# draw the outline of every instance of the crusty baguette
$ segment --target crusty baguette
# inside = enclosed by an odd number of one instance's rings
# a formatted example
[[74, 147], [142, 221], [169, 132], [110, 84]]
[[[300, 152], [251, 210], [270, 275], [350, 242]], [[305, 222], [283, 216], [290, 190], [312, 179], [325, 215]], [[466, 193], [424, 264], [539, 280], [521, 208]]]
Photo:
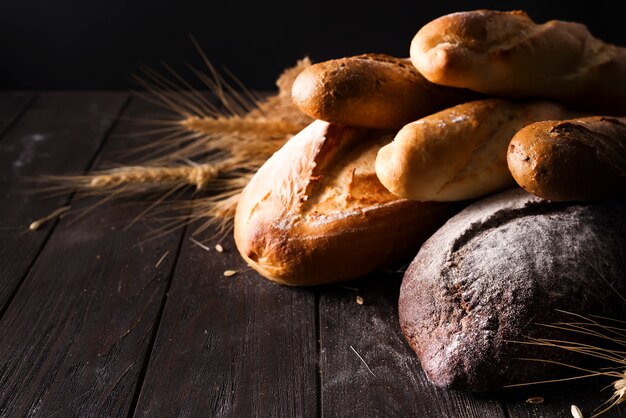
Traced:
[[560, 201], [583, 200], [617, 196], [626, 190], [626, 118], [589, 117], [564, 121], [547, 121], [534, 123], [519, 131], [513, 138], [509, 146], [507, 157], [509, 169], [519, 185], [526, 190], [545, 199]]
[[543, 24], [535, 24], [524, 12], [501, 12], [485, 10], [449, 14], [439, 18], [424, 26], [415, 36], [411, 45], [411, 60], [418, 70], [431, 82], [443, 85], [468, 88], [478, 92], [510, 98], [540, 98], [563, 101], [570, 105], [584, 109], [620, 114], [626, 110], [626, 49], [605, 43], [593, 37], [583, 24], [553, 20]]
[[469, 91], [438, 86], [429, 82], [416, 70], [408, 59], [402, 59], [380, 54], [367, 54], [353, 57], [332, 60], [312, 65], [299, 74], [292, 87], [292, 99], [301, 111], [313, 118], [348, 126], [355, 126], [382, 129], [398, 129], [409, 122], [438, 110], [475, 98]]
[[358, 277], [384, 265], [414, 254], [423, 240], [446, 220], [457, 206], [446, 204], [413, 202], [401, 199], [388, 192], [377, 180], [374, 170], [374, 162], [377, 150], [390, 139], [390, 135], [380, 131], [339, 126], [316, 120], [292, 139], [263, 165], [243, 191], [236, 211], [234, 236], [239, 251], [250, 266], [267, 278], [287, 285], [310, 285], [340, 281]]
[[398, 196], [419, 201], [451, 201], [475, 198], [515, 185], [507, 166], [506, 157], [508, 144], [517, 131], [528, 124], [541, 120], [565, 118], [572, 114], [558, 105], [546, 102], [537, 102], [525, 104], [517, 104], [498, 99], [487, 99], [462, 104], [425, 117], [402, 128], [391, 143], [382, 148], [378, 154], [375, 168], [379, 179], [386, 188]]

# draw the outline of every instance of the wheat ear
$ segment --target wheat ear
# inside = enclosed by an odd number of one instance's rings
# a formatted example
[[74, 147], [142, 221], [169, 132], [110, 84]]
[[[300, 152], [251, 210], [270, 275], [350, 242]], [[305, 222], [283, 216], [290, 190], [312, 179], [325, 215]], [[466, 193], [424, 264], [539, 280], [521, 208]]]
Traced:
[[126, 189], [130, 192], [140, 189], [150, 189], [177, 188], [185, 186], [195, 186], [195, 190], [205, 190], [222, 173], [232, 169], [232, 164], [216, 163], [195, 164], [190, 162], [190, 165], [168, 166], [129, 166], [94, 172], [86, 175], [72, 176], [48, 176], [38, 180], [48, 183], [52, 183], [56, 185], [43, 189], [50, 191], [62, 191], [76, 189], [87, 192], [105, 193], [116, 189]]
[[296, 124], [278, 119], [260, 118], [249, 118], [236, 116], [230, 117], [220, 117], [216, 118], [191, 116], [183, 120], [181, 123], [186, 129], [195, 132], [212, 135], [234, 135], [246, 137], [253, 137], [270, 138], [279, 137], [283, 138], [296, 132], [302, 128], [302, 125]]
[[[149, 93], [137, 93], [148, 100], [174, 112], [177, 116], [155, 119], [134, 120], [152, 127], [143, 133], [150, 136], [156, 134], [162, 136], [140, 146], [124, 150], [125, 159], [131, 156], [139, 158], [132, 165], [80, 176], [53, 176], [39, 179], [53, 185], [42, 190], [50, 192], [80, 190], [84, 195], [101, 195], [101, 202], [156, 191], [165, 193], [147, 209], [156, 214], [174, 211], [191, 213], [190, 217], [180, 215], [158, 233], [164, 234], [189, 222], [205, 219], [198, 232], [216, 225], [218, 233], [226, 233], [232, 229], [234, 213], [240, 193], [254, 172], [291, 137], [311, 122], [312, 118], [299, 111], [291, 99], [291, 87], [297, 75], [312, 64], [308, 58], [299, 61], [295, 67], [285, 70], [277, 80], [278, 93], [269, 97], [261, 98], [247, 89], [230, 73], [230, 78], [236, 83], [237, 89], [224, 79], [211, 64], [194, 39], [192, 39], [208, 69], [207, 74], [190, 67], [195, 76], [204, 84], [209, 92], [197, 90], [171, 67], [165, 65], [169, 77], [150, 69], [144, 69], [145, 78], [135, 78]], [[195, 195], [192, 201], [165, 201], [175, 192], [183, 190], [187, 186], [195, 186], [195, 190], [213, 192], [209, 197]], [[146, 209], [133, 222], [145, 215]], [[179, 165], [181, 160], [189, 165]]]
[[145, 167], [141, 166], [125, 167], [109, 170], [105, 172], [94, 174], [88, 182], [88, 188], [113, 188], [125, 185], [132, 185], [154, 183], [165, 186], [169, 186], [177, 184], [185, 184], [195, 186], [196, 190], [202, 190], [214, 179], [218, 176], [220, 169], [216, 166], [212, 164], [201, 164], [193, 166], [165, 167]]

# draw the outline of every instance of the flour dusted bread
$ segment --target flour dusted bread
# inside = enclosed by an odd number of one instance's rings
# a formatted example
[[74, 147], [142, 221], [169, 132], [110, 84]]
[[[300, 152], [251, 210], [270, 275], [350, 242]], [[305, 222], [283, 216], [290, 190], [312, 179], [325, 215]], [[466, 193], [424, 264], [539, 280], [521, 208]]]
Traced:
[[467, 88], [479, 92], [506, 97], [529, 97], [559, 100], [581, 108], [619, 114], [626, 110], [626, 49], [605, 43], [593, 37], [583, 24], [553, 20], [543, 24], [535, 24], [524, 12], [502, 12], [487, 10], [478, 10], [450, 14], [434, 20], [423, 27], [415, 36], [411, 45], [411, 60], [418, 70], [431, 82], [443, 85]]
[[520, 128], [537, 121], [568, 117], [571, 113], [558, 105], [546, 102], [519, 104], [497, 99], [487, 99], [461, 104], [425, 117], [402, 128], [391, 142], [379, 151], [376, 161], [376, 172], [383, 185], [393, 193], [404, 198], [423, 201], [451, 201], [475, 198], [512, 186], [514, 181], [508, 169], [506, 160], [507, 148], [511, 139]]
[[561, 201], [594, 199], [617, 196], [626, 193], [626, 118], [589, 117], [562, 121], [546, 121], [532, 124], [519, 131], [512, 140], [509, 146], [507, 157], [509, 169], [519, 185], [526, 190], [536, 195], [547, 199]]
[[413, 202], [399, 198], [387, 191], [376, 178], [374, 163], [376, 151], [391, 138], [388, 133], [368, 129], [344, 127], [316, 120], [292, 139], [263, 165], [243, 191], [236, 211], [234, 235], [238, 250], [251, 267], [267, 278], [284, 284], [295, 285], [312, 285], [356, 278], [386, 264], [403, 259], [416, 251], [423, 240], [450, 216], [455, 207], [446, 204]]
[[[624, 202], [597, 202], [593, 204], [570, 204], [545, 201], [520, 189], [514, 189], [477, 202], [453, 217], [425, 243], [405, 273], [399, 300], [400, 325], [407, 340], [419, 357], [423, 368], [430, 380], [441, 387], [475, 390], [498, 389], [505, 385], [546, 379], [546, 367], [543, 363], [521, 361], [517, 358], [543, 358], [574, 363], [583, 358], [562, 350], [512, 343], [534, 337], [572, 340], [577, 334], [560, 335], [556, 329], [538, 326], [537, 323], [549, 324], [565, 319], [557, 309], [583, 314], [620, 318], [626, 306], [610, 286], [625, 296], [626, 289], [626, 225], [623, 221], [626, 211]], [[579, 335], [583, 342], [590, 343], [590, 336]]]
[[332, 60], [312, 65], [299, 74], [292, 87], [292, 99], [301, 111], [314, 118], [343, 125], [385, 129], [399, 128], [411, 121], [449, 106], [469, 100], [477, 95], [464, 90], [439, 86], [430, 83], [415, 69], [409, 60], [381, 54], [365, 54], [357, 56]]

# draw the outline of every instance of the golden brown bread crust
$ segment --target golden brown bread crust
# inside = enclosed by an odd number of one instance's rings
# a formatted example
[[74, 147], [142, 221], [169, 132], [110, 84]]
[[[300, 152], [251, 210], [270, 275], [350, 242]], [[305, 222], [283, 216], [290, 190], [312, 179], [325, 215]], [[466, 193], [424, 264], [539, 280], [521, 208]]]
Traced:
[[238, 205], [235, 220], [235, 240], [240, 253], [250, 266], [267, 278], [287, 285], [312, 285], [356, 278], [386, 264], [396, 261], [415, 253], [422, 241], [448, 218], [457, 206], [443, 204], [412, 202], [398, 198], [387, 191], [378, 181], [374, 172], [374, 162], [377, 150], [390, 139], [389, 134], [368, 129], [344, 127], [316, 120], [291, 140], [260, 169], [244, 190]]
[[572, 117], [562, 106], [546, 102], [518, 104], [498, 99], [487, 99], [461, 104], [426, 117], [402, 127], [392, 142], [379, 151], [376, 161], [376, 172], [383, 185], [393, 193], [401, 197], [421, 201], [451, 201], [475, 198], [512, 186], [514, 182], [507, 167], [506, 156], [508, 144], [516, 132], [523, 127], [536, 121]]
[[626, 189], [626, 118], [590, 117], [563, 121], [549, 121], [539, 122], [528, 126], [518, 132], [511, 141], [507, 155], [508, 166], [517, 183], [526, 190], [545, 199], [560, 201], [583, 200], [611, 197], [624, 193]]
[[313, 65], [302, 72], [297, 78], [292, 88], [292, 99], [301, 111], [314, 118], [347, 126], [355, 126], [379, 129], [391, 129], [398, 128], [413, 120], [449, 106], [475, 98], [477, 96], [465, 90], [436, 86], [424, 79], [408, 60], [381, 54], [366, 54], [358, 56], [327, 61]]
[[427, 24], [415, 36], [411, 45], [411, 60], [418, 70], [431, 82], [448, 86], [463, 87], [480, 92], [504, 97], [519, 98], [543, 98], [563, 101], [570, 105], [585, 109], [620, 114], [626, 110], [626, 49], [607, 44], [591, 35], [583, 24], [553, 20], [543, 24], [535, 24], [524, 12], [501, 12], [484, 10], [447, 14]]

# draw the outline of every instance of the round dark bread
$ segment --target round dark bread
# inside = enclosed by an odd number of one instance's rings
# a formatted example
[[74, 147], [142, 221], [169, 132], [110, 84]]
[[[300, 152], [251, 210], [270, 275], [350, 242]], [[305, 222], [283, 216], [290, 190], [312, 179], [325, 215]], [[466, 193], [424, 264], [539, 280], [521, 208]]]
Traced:
[[573, 363], [583, 359], [564, 350], [515, 343], [510, 341], [528, 341], [528, 337], [581, 339], [586, 336], [539, 326], [565, 319], [558, 309], [581, 314], [595, 314], [616, 318], [623, 315], [626, 304], [611, 287], [626, 296], [626, 203], [617, 201], [588, 204], [558, 203], [543, 200], [518, 188], [482, 200], [470, 206], [452, 218], [425, 243], [405, 274], [399, 300], [400, 324], [406, 339], [417, 354], [428, 377], [436, 386], [477, 391], [500, 389], [503, 385], [541, 380], [551, 371], [545, 363], [522, 361], [518, 358], [545, 358]]
[[528, 125], [517, 132], [510, 142], [507, 154], [508, 167], [516, 182], [524, 189], [545, 199], [562, 201], [591, 200], [615, 196], [626, 192], [626, 118], [595, 116], [561, 121], [542, 121]]

